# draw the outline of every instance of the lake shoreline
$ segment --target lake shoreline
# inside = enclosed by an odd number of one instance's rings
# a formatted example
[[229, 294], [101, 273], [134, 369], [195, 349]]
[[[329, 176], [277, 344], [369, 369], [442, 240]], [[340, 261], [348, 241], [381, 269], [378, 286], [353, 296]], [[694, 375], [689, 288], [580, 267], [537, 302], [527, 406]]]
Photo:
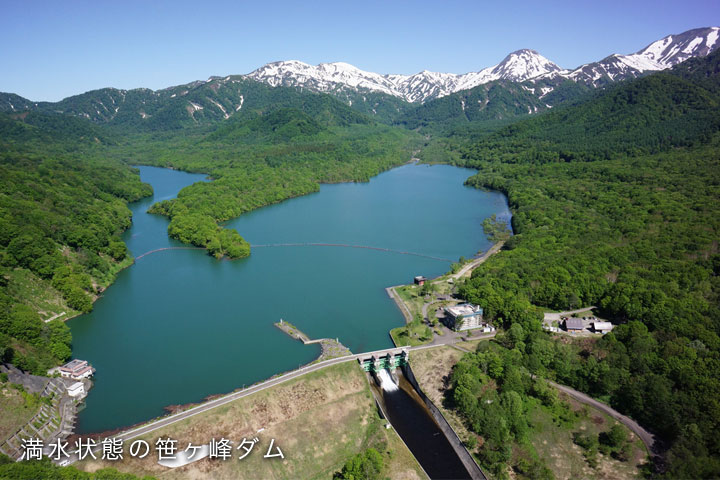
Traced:
[[[179, 250], [149, 256], [123, 272], [89, 315], [73, 319], [74, 354], [91, 362], [98, 370], [98, 380], [75, 429], [79, 433], [105, 431], [158, 416], [167, 406], [194, 403], [220, 392], [231, 392], [241, 384], [252, 384], [317, 360], [317, 354], [298, 343], [288, 345], [265, 328], [266, 321], [246, 323], [252, 317], [276, 321], [281, 317], [303, 326], [310, 338], [338, 337], [354, 351], [370, 351], [393, 346], [387, 332], [397, 321], [397, 310], [382, 290], [375, 294], [375, 283], [394, 284], [419, 270], [433, 277], [447, 270], [435, 260], [392, 253], [409, 250], [450, 258], [476, 251], [477, 239], [483, 238], [479, 223], [492, 212], [507, 211], [506, 197], [462, 186], [473, 171], [449, 166], [416, 167], [411, 164], [386, 171], [364, 183], [323, 184], [320, 194], [308, 195], [243, 214], [227, 226], [243, 232], [252, 244], [293, 241], [322, 240], [388, 246], [387, 251], [313, 247], [299, 252], [289, 248], [254, 250], [252, 256], [235, 262], [218, 262], [196, 252], [182, 250], [184, 245], [167, 237], [167, 218], [145, 213], [154, 202], [175, 197], [183, 187], [208, 177], [204, 174], [194, 175], [155, 167], [141, 168], [144, 182], [155, 186], [155, 197], [132, 204], [133, 225], [123, 238], [133, 254], [166, 248]], [[228, 376], [223, 367], [211, 375], [194, 361], [184, 375], [199, 379], [193, 388], [166, 372], [150, 384], [169, 385], [173, 388], [150, 388], [147, 401], [131, 409], [122, 400], [135, 385], [132, 374], [158, 352], [181, 350], [189, 338], [205, 352], [203, 358], [233, 358], [235, 363], [256, 357], [264, 359]], [[387, 212], [406, 216], [406, 206], [416, 203], [412, 197], [399, 193], [419, 189], [441, 199], [420, 215], [415, 211], [407, 222], [422, 233], [433, 218], [447, 220], [447, 211], [454, 211], [446, 228], [460, 229], [450, 240], [438, 228], [428, 242], [424, 233], [394, 238], [395, 217], [379, 221]], [[320, 265], [321, 269], [289, 290], [291, 296], [279, 303], [268, 286], [304, 277]], [[161, 348], [144, 345], [165, 325], [179, 333], [189, 328], [197, 333], [166, 340]], [[125, 415], [110, 419], [101, 412], [120, 402]], [[363, 229], [360, 223], [332, 220], [338, 218], [362, 218], [376, 226]], [[122, 338], [146, 339], [123, 348]], [[212, 323], [197, 331], [196, 322], [201, 318]], [[351, 274], [355, 268], [367, 269], [371, 276]], [[341, 324], [331, 320], [337, 313], [345, 319]], [[231, 303], [216, 301], [230, 296], [237, 299]], [[279, 260], [280, 270], [267, 264]], [[478, 219], [469, 222], [457, 213]], [[236, 297], [238, 291], [245, 292], [248, 298]], [[203, 306], [194, 319], [195, 306]], [[233, 341], [240, 338], [257, 339], [253, 341]], [[375, 210], [376, 201], [386, 208]], [[320, 291], [322, 298], [310, 302]], [[358, 205], [364, 210], [352, 213]], [[339, 278], [338, 268], [345, 272]], [[224, 331], [220, 338], [214, 332]]]

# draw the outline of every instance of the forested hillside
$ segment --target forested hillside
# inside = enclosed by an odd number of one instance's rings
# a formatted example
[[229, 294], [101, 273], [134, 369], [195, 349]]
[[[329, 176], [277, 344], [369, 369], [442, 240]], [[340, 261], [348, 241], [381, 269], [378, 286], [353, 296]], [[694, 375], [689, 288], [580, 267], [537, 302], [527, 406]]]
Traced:
[[95, 296], [112, 282], [117, 271], [131, 262], [119, 234], [130, 225], [131, 215], [126, 203], [151, 194], [151, 188], [141, 183], [135, 171], [121, 162], [102, 159], [100, 145], [107, 136], [85, 120], [32, 113], [28, 115], [0, 115], [0, 288], [0, 356], [3, 362], [10, 362], [23, 369], [39, 374], [70, 357], [70, 330], [61, 322], [45, 323], [41, 321], [65, 310], [66, 315], [90, 310]]
[[452, 128], [466, 124], [486, 124], [498, 121], [518, 120], [523, 117], [545, 111], [557, 105], [577, 99], [592, 90], [585, 85], [558, 78], [519, 83], [501, 80], [495, 81], [429, 101], [398, 117], [394, 123], [412, 129], [421, 128], [433, 131], [446, 131]]
[[[28, 104], [33, 110], [0, 115], [0, 358], [39, 375], [70, 356], [71, 335], [63, 322], [42, 322], [64, 312], [64, 318], [91, 310], [93, 300], [112, 282], [117, 272], [132, 262], [119, 234], [131, 225], [130, 211], [125, 204], [152, 193], [129, 164], [161, 165], [210, 174], [214, 181], [185, 188], [177, 199], [156, 204], [151, 211], [170, 216], [169, 235], [182, 241], [207, 248], [211, 255], [235, 258], [250, 255], [249, 244], [236, 232], [217, 224], [253, 209], [318, 190], [320, 182], [363, 181], [384, 170], [409, 160], [412, 134], [380, 125], [331, 96], [300, 92], [291, 88], [273, 88], [249, 80], [225, 78], [199, 83], [188, 89], [160, 93], [143, 90], [126, 92], [110, 89], [84, 94], [61, 102], [64, 113], [50, 112], [48, 106]], [[81, 118], [75, 114], [88, 106], [118, 105], [109, 117]], [[215, 111], [185, 108], [194, 101], [215, 105]], [[222, 115], [223, 103], [237, 102], [231, 119]]]
[[329, 95], [306, 92], [296, 88], [282, 87], [277, 88], [240, 76], [212, 77], [207, 81], [199, 81], [155, 91], [148, 89], [121, 90], [113, 88], [96, 90], [69, 97], [57, 102], [33, 102], [14, 94], [0, 93], [0, 110], [10, 114], [28, 112], [49, 114], [78, 121], [87, 120], [125, 135], [139, 133], [205, 129], [206, 133], [226, 121], [232, 122], [259, 113], [281, 108], [296, 108], [313, 117], [325, 112], [324, 118], [335, 116], [338, 120], [353, 123], [362, 123], [379, 120], [388, 123], [403, 112], [411, 108], [407, 102], [373, 92], [365, 94], [349, 94], [345, 104]]
[[[706, 58], [691, 60], [667, 73], [660, 73], [617, 86], [584, 101], [505, 128], [452, 153], [457, 163], [480, 170], [467, 184], [506, 191], [513, 211], [514, 235], [502, 253], [485, 262], [461, 288], [462, 295], [485, 308], [486, 315], [514, 331], [514, 348], [529, 372], [552, 378], [606, 400], [657, 434], [667, 451], [666, 475], [672, 478], [705, 478], [720, 475], [720, 450], [716, 434], [720, 417], [720, 384], [717, 373], [720, 363], [720, 256], [717, 249], [720, 229], [720, 137], [717, 110], [719, 100], [718, 52]], [[599, 305], [602, 315], [621, 325], [597, 342], [558, 342], [541, 331], [535, 305], [558, 310], [590, 305]]]
[[[382, 171], [409, 161], [414, 136], [406, 132], [377, 124], [356, 123], [341, 127], [323, 125], [318, 118], [294, 109], [282, 109], [274, 112], [225, 125], [208, 137], [195, 140], [177, 140], [177, 148], [168, 149], [166, 145], [150, 141], [143, 149], [142, 163], [178, 168], [183, 170], [207, 173], [215, 180], [192, 185], [182, 190], [176, 199], [164, 201], [154, 205], [150, 211], [169, 216], [171, 220], [168, 231], [171, 236], [187, 243], [205, 247], [214, 256], [244, 257], [250, 254], [249, 246], [235, 231], [222, 228], [217, 224], [254, 209], [290, 198], [317, 191], [320, 184], [348, 181], [366, 181]], [[128, 146], [131, 152], [138, 146]]]

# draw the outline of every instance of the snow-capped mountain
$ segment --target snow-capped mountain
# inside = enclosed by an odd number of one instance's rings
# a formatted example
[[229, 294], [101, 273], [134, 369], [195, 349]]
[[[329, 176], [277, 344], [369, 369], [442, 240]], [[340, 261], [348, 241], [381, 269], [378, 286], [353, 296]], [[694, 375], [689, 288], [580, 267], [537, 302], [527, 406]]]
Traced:
[[395, 95], [395, 84], [385, 76], [378, 74], [361, 70], [354, 66], [343, 62], [327, 63], [314, 66], [295, 60], [269, 63], [247, 75], [248, 78], [266, 83], [272, 86], [298, 86], [321, 92], [329, 92], [346, 87], [357, 89], [365, 89]]
[[652, 43], [636, 53], [627, 55], [613, 54], [600, 61], [583, 65], [574, 70], [559, 72], [558, 75], [564, 77], [593, 86], [598, 86], [607, 82], [633, 78], [648, 72], [667, 69], [692, 57], [706, 56], [720, 45], [718, 41], [720, 34], [720, 27], [711, 27], [690, 30], [678, 35], [670, 35]]
[[[534, 50], [524, 49], [511, 53], [499, 64], [479, 71], [462, 74], [442, 73], [423, 71], [413, 75], [381, 74], [364, 71], [344, 62], [327, 63], [314, 66], [298, 61], [281, 61], [268, 64], [250, 73], [246, 77], [275, 86], [279, 85], [306, 88], [315, 92], [340, 93], [350, 90], [379, 92], [400, 98], [410, 102], [423, 102], [498, 80], [504, 80], [513, 82], [540, 81], [545, 82], [549, 79], [567, 79], [593, 86], [600, 86], [610, 82], [636, 77], [648, 72], [669, 68], [691, 57], [705, 56], [719, 46], [720, 27], [710, 27], [691, 30], [678, 35], [670, 35], [649, 45], [640, 51], [629, 55], [613, 54], [600, 61], [583, 65], [573, 70], [564, 70]], [[543, 95], [550, 91], [543, 88]]]
[[386, 123], [401, 122], [414, 128], [439, 119], [494, 120], [543, 111], [611, 83], [672, 67], [688, 58], [705, 56], [720, 47], [720, 27], [708, 27], [667, 36], [632, 54], [613, 54], [597, 62], [589, 63], [571, 70], [564, 70], [534, 50], [520, 50], [510, 54], [498, 64], [476, 72], [459, 74], [424, 71], [412, 75], [382, 74], [364, 71], [347, 63], [328, 63], [314, 66], [298, 61], [286, 61], [267, 64], [249, 74], [216, 77], [155, 91], [144, 89], [122, 90], [108, 88], [87, 92], [55, 102], [34, 102], [14, 94], [0, 92], [0, 112], [38, 111], [68, 114], [86, 118], [97, 123], [124, 124], [158, 129], [221, 122], [246, 111], [264, 107], [272, 86], [287, 86], [310, 92], [329, 93], [354, 110]]
[[281, 85], [306, 88], [320, 92], [336, 92], [348, 89], [376, 91], [401, 98], [410, 102], [423, 102], [429, 99], [437, 98], [495, 80], [523, 81], [540, 75], [561, 71], [560, 67], [533, 50], [520, 50], [510, 54], [500, 63], [481, 71], [464, 74], [440, 73], [425, 71], [412, 75], [382, 75], [361, 70], [349, 64], [340, 62], [322, 64], [314, 66], [298, 61], [284, 61], [270, 63], [250, 73], [246, 77], [275, 86]]

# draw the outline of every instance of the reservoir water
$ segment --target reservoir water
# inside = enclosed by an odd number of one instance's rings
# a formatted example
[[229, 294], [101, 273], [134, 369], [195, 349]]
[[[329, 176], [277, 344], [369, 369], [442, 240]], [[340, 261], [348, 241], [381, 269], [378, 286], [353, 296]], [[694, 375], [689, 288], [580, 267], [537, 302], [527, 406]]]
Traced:
[[[164, 250], [143, 257], [123, 272], [95, 304], [93, 312], [70, 320], [74, 357], [87, 360], [97, 369], [94, 386], [86, 400], [86, 408], [79, 413], [76, 433], [100, 432], [131, 425], [162, 414], [165, 406], [201, 401], [205, 396], [232, 391], [311, 361], [320, 353], [317, 345], [306, 346], [284, 334], [272, 324], [282, 318], [295, 324], [313, 338], [332, 336], [357, 353], [392, 346], [387, 330], [403, 324], [403, 317], [383, 289], [388, 286], [409, 283], [414, 275], [437, 276], [449, 270], [449, 262], [386, 251], [332, 246], [280, 246], [253, 249], [250, 258], [231, 261], [214, 259], [201, 250]], [[322, 185], [319, 192], [253, 211], [227, 223], [252, 244], [321, 243], [363, 245], [456, 260], [461, 256], [469, 257], [491, 246], [482, 231], [481, 221], [493, 214], [509, 219], [508, 205], [503, 194], [464, 187], [463, 182], [475, 171], [447, 166], [406, 165], [378, 175], [369, 182]], [[159, 248], [183, 245], [167, 237], [167, 218], [145, 213], [157, 201], [174, 197], [182, 187], [204, 180], [205, 176], [151, 167], [140, 167], [142, 180], [153, 185], [155, 196], [132, 204], [133, 225], [123, 237], [134, 257]]]

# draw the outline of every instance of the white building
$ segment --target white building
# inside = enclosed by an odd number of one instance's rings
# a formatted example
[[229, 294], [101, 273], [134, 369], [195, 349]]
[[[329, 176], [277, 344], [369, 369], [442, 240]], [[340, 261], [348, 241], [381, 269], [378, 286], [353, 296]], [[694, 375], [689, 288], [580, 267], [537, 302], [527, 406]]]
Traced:
[[92, 376], [95, 370], [89, 365], [87, 361], [76, 359], [74, 359], [59, 368], [58, 369], [62, 377], [69, 378], [76, 380], [80, 380]]
[[595, 332], [605, 334], [609, 332], [613, 329], [613, 325], [609, 322], [593, 322], [593, 329]]
[[83, 396], [85, 392], [84, 388], [84, 384], [81, 382], [76, 382], [67, 387], [67, 391], [69, 396], [74, 397]]
[[467, 303], [454, 306], [446, 307], [444, 309], [446, 316], [446, 325], [450, 328], [459, 331], [484, 327], [488, 327], [483, 322], [483, 309], [476, 305]]

